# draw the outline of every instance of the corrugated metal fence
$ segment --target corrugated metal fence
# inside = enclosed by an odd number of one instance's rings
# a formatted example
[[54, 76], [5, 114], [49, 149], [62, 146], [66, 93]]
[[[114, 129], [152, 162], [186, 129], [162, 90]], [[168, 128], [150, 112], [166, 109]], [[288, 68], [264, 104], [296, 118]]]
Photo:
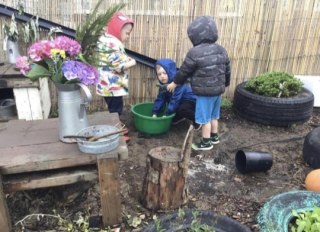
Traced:
[[[134, 51], [153, 58], [171, 58], [177, 61], [178, 67], [182, 62], [184, 57], [191, 45], [186, 32], [188, 24], [195, 18], [202, 15], [210, 15], [215, 18], [219, 32], [219, 38], [218, 42], [226, 48], [230, 56], [232, 67], [232, 77], [231, 84], [224, 96], [232, 99], [236, 85], [261, 73], [269, 71], [285, 71], [292, 74], [309, 75], [320, 75], [320, 32], [319, 28], [320, 22], [320, 0], [186, 0], [128, 0], [124, 1], [112, 0], [105, 0], [104, 8], [114, 3], [124, 2], [128, 5], [122, 10], [135, 21], [135, 26], [129, 42], [126, 43], [126, 47]], [[81, 24], [96, 2], [96, 0], [21, 0], [25, 5], [25, 11], [74, 29]], [[139, 64], [130, 70], [130, 95], [126, 100], [127, 104], [145, 101], [152, 101], [157, 92], [154, 70]], [[105, 107], [101, 97], [95, 96], [91, 109]], [[5, 5], [17, 7], [17, 0], [0, 0]], [[52, 94], [53, 104], [57, 100], [54, 90]], [[2, 50], [2, 55], [6, 55]]]

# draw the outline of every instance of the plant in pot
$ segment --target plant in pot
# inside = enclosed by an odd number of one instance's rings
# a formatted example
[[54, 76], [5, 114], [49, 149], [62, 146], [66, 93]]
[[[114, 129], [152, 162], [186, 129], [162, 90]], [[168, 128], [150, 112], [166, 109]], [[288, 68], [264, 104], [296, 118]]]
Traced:
[[313, 109], [314, 97], [312, 93], [301, 85], [303, 85], [301, 81], [288, 73], [282, 72], [267, 72], [256, 77], [246, 82], [239, 84], [236, 88], [234, 95], [234, 100], [233, 107], [236, 113], [242, 117], [248, 120], [268, 125], [277, 126], [290, 126], [295, 123], [308, 121], [307, 120], [311, 117]]
[[304, 210], [299, 212], [295, 210], [292, 211], [293, 218], [292, 219], [289, 225], [289, 231], [294, 232], [311, 232], [320, 231], [320, 208], [316, 206], [311, 210]]

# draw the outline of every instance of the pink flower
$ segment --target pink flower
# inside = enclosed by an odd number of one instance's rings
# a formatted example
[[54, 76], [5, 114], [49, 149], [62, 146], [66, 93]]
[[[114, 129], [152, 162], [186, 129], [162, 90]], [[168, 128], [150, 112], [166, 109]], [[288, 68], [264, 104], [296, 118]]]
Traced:
[[37, 42], [35, 43], [30, 46], [28, 53], [30, 57], [33, 61], [40, 61], [42, 60], [50, 57], [50, 51], [54, 46], [55, 45], [51, 41], [45, 40], [41, 40], [43, 41]]
[[71, 56], [75, 56], [79, 54], [81, 52], [81, 48], [80, 44], [76, 41], [65, 36], [59, 36], [54, 40], [55, 48], [62, 50], [63, 50]]
[[30, 63], [29, 65], [28, 58], [25, 56], [19, 56], [16, 61], [16, 67], [20, 69], [20, 72], [24, 75], [28, 74], [27, 73], [31, 68]]

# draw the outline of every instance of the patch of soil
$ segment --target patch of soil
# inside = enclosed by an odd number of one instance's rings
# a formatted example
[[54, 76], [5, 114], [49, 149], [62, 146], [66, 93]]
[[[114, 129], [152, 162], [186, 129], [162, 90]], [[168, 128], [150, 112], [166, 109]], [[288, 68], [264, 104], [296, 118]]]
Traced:
[[[231, 109], [223, 109], [219, 123], [220, 143], [210, 151], [192, 152], [190, 160], [188, 183], [189, 191], [189, 201], [185, 207], [194, 209], [211, 210], [219, 214], [226, 215], [248, 226], [254, 231], [259, 231], [256, 216], [260, 208], [268, 198], [283, 192], [294, 190], [304, 189], [304, 180], [308, 172], [312, 170], [303, 160], [302, 153], [303, 143], [306, 135], [317, 126], [320, 126], [320, 110], [315, 110], [311, 119], [306, 123], [294, 125], [288, 128], [267, 126], [247, 121], [234, 114]], [[164, 145], [177, 147], [181, 147], [188, 128], [187, 120], [173, 127], [165, 135], [151, 136], [143, 135], [135, 130], [131, 113], [128, 107], [120, 118], [129, 128], [130, 141], [128, 142], [129, 158], [120, 162], [120, 172], [122, 208], [123, 215], [138, 216], [143, 215], [147, 217], [142, 222], [150, 221], [154, 214], [159, 216], [167, 212], [161, 212], [153, 213], [144, 208], [140, 203], [142, 184], [145, 173], [146, 157], [149, 150], [155, 147]], [[8, 195], [8, 203], [13, 224], [15, 224], [27, 215], [34, 213], [53, 214], [53, 210], [63, 218], [71, 222], [78, 220], [80, 216], [96, 215], [100, 214], [100, 203], [97, 183], [88, 183], [61, 187], [20, 192]], [[236, 169], [234, 159], [237, 150], [242, 150], [262, 152], [267, 152], [273, 154], [273, 166], [269, 171], [253, 173], [243, 175]], [[29, 231], [46, 231], [50, 229], [56, 231], [66, 231], [66, 225], [59, 225], [56, 218], [39, 218], [33, 217], [24, 221]], [[130, 227], [130, 223], [125, 216], [123, 224], [117, 227], [122, 231], [141, 231], [143, 223], [136, 228]], [[195, 131], [194, 140], [199, 139], [201, 131]], [[21, 231], [21, 222], [14, 227], [15, 231]]]

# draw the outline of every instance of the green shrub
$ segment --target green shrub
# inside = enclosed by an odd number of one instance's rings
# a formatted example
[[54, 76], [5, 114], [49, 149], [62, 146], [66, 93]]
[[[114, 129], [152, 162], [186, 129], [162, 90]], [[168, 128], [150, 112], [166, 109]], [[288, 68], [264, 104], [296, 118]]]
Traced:
[[259, 75], [245, 83], [245, 89], [255, 94], [272, 97], [289, 97], [297, 95], [301, 90], [303, 83], [298, 79], [284, 72], [270, 72]]

